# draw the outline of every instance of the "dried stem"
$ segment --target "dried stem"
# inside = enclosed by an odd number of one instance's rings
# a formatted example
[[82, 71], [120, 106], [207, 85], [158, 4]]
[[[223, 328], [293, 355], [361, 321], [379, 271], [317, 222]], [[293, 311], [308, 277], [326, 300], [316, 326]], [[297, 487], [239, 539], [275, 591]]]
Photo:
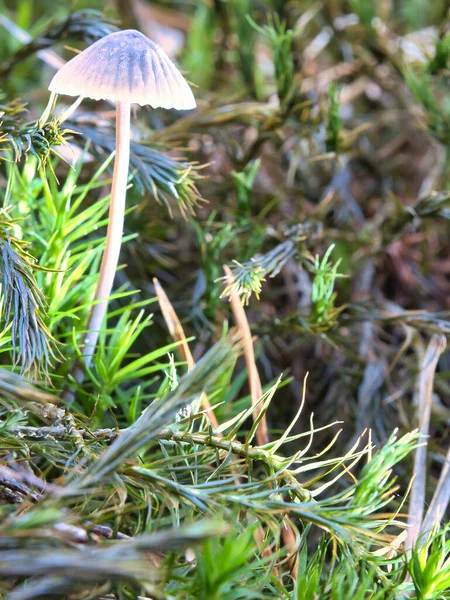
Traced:
[[[434, 377], [439, 358], [446, 347], [446, 338], [441, 334], [434, 334], [423, 356], [416, 385], [414, 401], [417, 407], [419, 422], [419, 434], [424, 437], [428, 436], [432, 399]], [[405, 545], [405, 549], [411, 549], [417, 541], [421, 528], [425, 502], [426, 479], [427, 443], [425, 440], [416, 450], [414, 466], [414, 480], [412, 484], [408, 523], [409, 527]]]
[[450, 449], [449, 447], [439, 480], [438, 484], [427, 512], [421, 528], [421, 535], [432, 529], [433, 526], [439, 524], [445, 514], [450, 501]]
[[[244, 344], [244, 355], [248, 373], [249, 385], [252, 405], [256, 407], [254, 413], [254, 420], [259, 418], [262, 407], [257, 405], [262, 395], [262, 388], [255, 360], [252, 336], [246, 315], [239, 296], [233, 291], [230, 294], [230, 302], [237, 326], [242, 336]], [[259, 446], [263, 446], [269, 442], [266, 416], [263, 415], [256, 431], [256, 438]], [[230, 286], [230, 290], [232, 290], [233, 280], [233, 276], [229, 267], [224, 265], [224, 269], [228, 285]]]
[[[256, 406], [262, 395], [262, 387], [256, 364], [254, 353], [253, 342], [250, 327], [245, 312], [244, 308], [238, 295], [235, 291], [230, 291], [230, 300], [233, 313], [239, 330], [242, 336], [244, 344], [244, 355], [247, 367], [252, 405], [256, 407], [253, 414], [254, 420], [259, 419], [262, 408], [260, 405]], [[282, 531], [282, 537], [287, 549], [291, 556], [290, 561], [293, 576], [296, 577], [298, 573], [298, 568], [296, 562], [296, 553], [298, 545], [293, 531], [289, 524], [284, 524]], [[269, 437], [266, 416], [267, 415], [263, 414], [256, 430], [256, 439], [259, 446], [263, 446], [269, 442]], [[233, 276], [229, 267], [224, 264], [224, 269], [227, 282], [231, 289], [233, 282]], [[264, 538], [263, 531], [260, 526], [255, 533], [255, 538], [260, 546]]]
[[[188, 371], [190, 371], [195, 367], [195, 362], [186, 339], [184, 331], [176, 313], [168, 297], [158, 280], [154, 277], [153, 281], [155, 288], [155, 292], [158, 299], [161, 310], [168, 329], [171, 336], [175, 342], [181, 342], [178, 348], [187, 365]], [[219, 425], [216, 417], [212, 409], [207, 396], [203, 391], [201, 398], [201, 404], [209, 419], [213, 428], [216, 429]]]

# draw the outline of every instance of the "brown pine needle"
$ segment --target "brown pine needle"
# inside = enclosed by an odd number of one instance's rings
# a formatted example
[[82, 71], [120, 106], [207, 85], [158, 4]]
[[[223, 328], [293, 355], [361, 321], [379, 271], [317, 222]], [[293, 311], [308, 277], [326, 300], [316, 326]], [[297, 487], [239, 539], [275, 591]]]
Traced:
[[296, 536], [292, 527], [288, 522], [284, 522], [282, 526], [281, 532], [284, 545], [285, 545], [289, 555], [289, 563], [291, 570], [291, 574], [295, 581], [298, 576], [298, 558], [297, 554], [298, 546], [298, 541]]
[[[245, 311], [240, 299], [236, 292], [230, 292], [230, 301], [233, 313], [238, 329], [241, 333], [244, 345], [244, 355], [248, 373], [251, 400], [253, 407], [257, 404], [263, 393], [260, 379], [255, 360], [252, 335]], [[298, 569], [296, 558], [296, 554], [298, 546], [295, 534], [291, 526], [287, 523], [283, 525], [282, 534], [282, 539], [291, 557], [290, 562], [293, 578], [297, 577]], [[256, 431], [256, 439], [259, 447], [269, 443], [269, 437], [266, 416], [264, 413]], [[224, 269], [227, 283], [231, 286], [233, 278], [230, 268], [224, 264]], [[260, 546], [261, 545], [263, 532], [260, 526], [254, 536]], [[253, 415], [254, 420], [259, 418], [262, 408], [261, 406], [256, 406]]]
[[[186, 339], [185, 333], [176, 313], [167, 295], [158, 280], [155, 277], [153, 280], [155, 291], [163, 316], [172, 339], [176, 342], [180, 342], [178, 349], [187, 366], [189, 372], [195, 367], [195, 362]], [[209, 419], [213, 429], [217, 428], [219, 424], [209, 402], [207, 395], [204, 392], [201, 397], [201, 404]]]
[[[233, 313], [238, 329], [241, 333], [244, 345], [244, 355], [248, 373], [250, 392], [252, 405], [256, 407], [253, 414], [254, 420], [258, 419], [262, 409], [261, 405], [256, 406], [263, 393], [260, 379], [255, 360], [252, 335], [245, 312], [244, 308], [239, 297], [235, 292], [230, 292], [230, 301]], [[266, 416], [264, 413], [256, 431], [256, 439], [259, 446], [263, 446], [269, 442], [269, 438], [267, 424]], [[230, 268], [224, 264], [224, 269], [228, 285], [232, 286], [233, 278]]]

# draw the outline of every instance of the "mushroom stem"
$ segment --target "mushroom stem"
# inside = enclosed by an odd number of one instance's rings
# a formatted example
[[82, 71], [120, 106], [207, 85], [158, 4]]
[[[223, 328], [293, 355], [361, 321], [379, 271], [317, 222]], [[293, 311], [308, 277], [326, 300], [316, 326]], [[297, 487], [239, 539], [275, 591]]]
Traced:
[[[122, 102], [116, 102], [116, 151], [112, 183], [110, 207], [105, 249], [102, 259], [99, 278], [90, 314], [88, 319], [82, 352], [85, 367], [89, 367], [92, 361], [100, 330], [107, 308], [108, 299], [111, 293], [112, 288], [119, 259], [123, 230], [130, 149], [130, 103]], [[80, 382], [80, 374], [74, 378]]]

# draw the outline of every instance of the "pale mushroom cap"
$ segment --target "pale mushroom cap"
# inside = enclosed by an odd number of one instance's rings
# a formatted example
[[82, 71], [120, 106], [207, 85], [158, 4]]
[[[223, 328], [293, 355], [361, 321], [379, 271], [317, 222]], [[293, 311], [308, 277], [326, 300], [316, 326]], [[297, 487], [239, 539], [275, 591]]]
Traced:
[[186, 110], [194, 108], [196, 104], [192, 91], [180, 72], [161, 48], [137, 30], [124, 30], [107, 35], [87, 48], [64, 65], [54, 76], [49, 86], [49, 90], [58, 94], [87, 97], [97, 100], [108, 100], [149, 105], [153, 107], [172, 108]]

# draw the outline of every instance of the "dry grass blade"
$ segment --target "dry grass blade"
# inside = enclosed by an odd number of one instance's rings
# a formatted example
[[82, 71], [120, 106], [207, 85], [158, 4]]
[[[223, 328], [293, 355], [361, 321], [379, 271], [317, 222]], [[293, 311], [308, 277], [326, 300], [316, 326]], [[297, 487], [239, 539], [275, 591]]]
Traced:
[[[232, 309], [236, 324], [242, 336], [244, 344], [244, 355], [247, 368], [252, 405], [256, 406], [262, 395], [262, 388], [260, 379], [255, 360], [252, 336], [245, 312], [239, 297], [235, 292], [230, 292], [230, 300]], [[269, 442], [267, 423], [266, 416], [262, 414], [256, 433], [257, 442], [259, 446], [263, 446]], [[228, 285], [231, 287], [233, 283], [233, 276], [229, 267], [224, 265], [224, 269]], [[255, 408], [254, 415], [254, 420], [259, 420], [262, 407], [260, 406]]]
[[[419, 420], [419, 432], [422, 437], [428, 436], [431, 409], [434, 378], [437, 365], [440, 356], [446, 347], [446, 337], [441, 334], [434, 334], [422, 358], [415, 391], [415, 403], [417, 407]], [[425, 502], [426, 478], [427, 442], [417, 447], [414, 465], [414, 480], [412, 484], [408, 523], [409, 527], [405, 546], [408, 550], [414, 546], [418, 538], [421, 528]]]
[[[248, 373], [250, 392], [252, 405], [256, 406], [262, 395], [262, 388], [260, 379], [255, 360], [252, 337], [250, 327], [241, 300], [235, 291], [230, 291], [230, 301], [237, 326], [242, 336], [244, 347], [244, 355]], [[282, 537], [288, 551], [291, 556], [290, 562], [293, 576], [297, 577], [298, 569], [294, 556], [298, 547], [297, 541], [294, 532], [288, 524], [284, 524], [282, 531]], [[266, 416], [265, 414], [261, 415], [262, 407], [256, 407], [253, 416], [255, 421], [260, 418], [258, 427], [256, 431], [256, 439], [259, 447], [269, 443], [269, 437]], [[224, 268], [227, 284], [231, 286], [233, 282], [233, 276], [229, 267], [224, 264]], [[263, 531], [260, 526], [255, 533], [255, 538], [260, 546], [263, 542]], [[268, 548], [264, 551], [263, 556], [271, 555]]]
[[297, 552], [299, 545], [299, 541], [295, 535], [294, 530], [288, 522], [284, 522], [282, 526], [281, 534], [284, 543], [289, 554], [289, 563], [292, 577], [297, 581], [298, 573], [298, 567]]
[[[188, 366], [188, 370], [193, 370], [195, 363], [188, 345], [186, 339], [183, 329], [174, 309], [158, 280], [154, 278], [155, 291], [166, 323], [170, 333], [175, 342], [180, 340], [181, 344], [179, 348], [182, 355]], [[207, 414], [214, 429], [219, 426], [218, 422], [211, 408], [206, 394], [203, 391], [202, 398], [202, 405], [207, 410]], [[263, 547], [265, 534], [263, 529], [260, 525], [255, 532], [255, 539], [259, 547]], [[262, 396], [262, 388], [258, 377], [257, 376], [258, 387], [259, 391], [255, 401], [252, 394], [252, 402], [254, 403]], [[239, 328], [244, 340], [244, 352], [247, 361], [247, 341], [245, 338], [245, 333], [240, 326]], [[272, 553], [270, 547], [268, 546], [262, 550], [262, 557], [269, 557]], [[241, 304], [238, 298], [237, 298], [239, 305]], [[247, 327], [249, 333], [248, 322]]]
[[439, 524], [445, 514], [450, 501], [450, 449], [449, 447], [441, 474], [440, 478], [431, 502], [422, 525], [421, 534], [425, 533], [432, 529], [434, 525]]
[[[176, 313], [167, 295], [158, 280], [154, 277], [153, 282], [155, 287], [155, 291], [163, 316], [172, 339], [176, 342], [182, 342], [178, 348], [187, 366], [189, 372], [195, 367], [195, 362], [186, 339], [185, 333]], [[201, 399], [202, 408], [204, 408], [213, 428], [217, 428], [219, 424], [209, 402], [207, 395], [203, 392]]]
[[170, 334], [174, 341], [181, 342], [180, 346], [178, 348], [187, 365], [189, 371], [193, 369], [195, 365], [193, 357], [188, 345], [184, 331], [176, 313], [167, 295], [161, 285], [158, 279], [154, 278], [153, 281], [155, 288], [155, 292], [165, 321]]

